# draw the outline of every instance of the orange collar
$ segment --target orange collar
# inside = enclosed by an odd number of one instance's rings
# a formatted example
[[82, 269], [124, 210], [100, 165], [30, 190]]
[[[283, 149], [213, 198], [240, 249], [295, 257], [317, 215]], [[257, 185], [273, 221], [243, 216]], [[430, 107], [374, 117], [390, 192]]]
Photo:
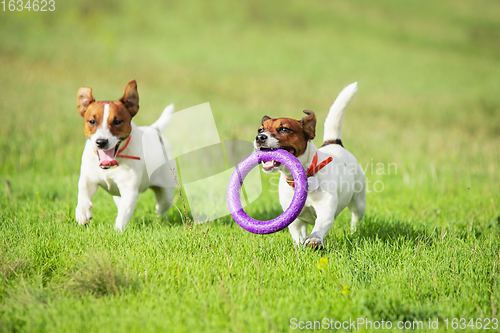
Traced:
[[127, 155], [120, 155], [120, 153], [124, 150], [125, 150], [129, 143], [131, 138], [131, 136], [130, 135], [126, 142], [124, 146], [117, 152], [116, 157], [127, 158], [129, 159], [140, 160], [140, 157]]
[[[317, 151], [310, 166], [306, 172], [306, 177], [308, 178], [314, 175], [332, 161], [334, 159], [331, 157], [329, 157], [323, 161], [321, 163], [317, 164], [318, 158], [318, 156]], [[294, 188], [295, 187], [294, 180], [292, 179], [286, 178], [286, 182], [292, 187]]]

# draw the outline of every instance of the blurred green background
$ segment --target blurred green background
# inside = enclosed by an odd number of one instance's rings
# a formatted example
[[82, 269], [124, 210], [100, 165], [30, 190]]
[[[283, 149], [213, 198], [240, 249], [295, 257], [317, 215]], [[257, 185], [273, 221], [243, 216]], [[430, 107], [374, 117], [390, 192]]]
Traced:
[[[365, 236], [369, 238], [392, 233], [392, 226], [399, 220], [407, 228], [441, 228], [441, 243], [447, 229], [456, 232], [441, 254], [447, 259], [463, 232], [497, 239], [489, 245], [498, 250], [498, 226], [500, 222], [500, 2], [492, 0], [382, 1], [204, 1], [56, 0], [55, 12], [0, 11], [0, 193], [2, 233], [9, 241], [1, 245], [4, 258], [30, 258], [32, 284], [37, 284], [36, 272], [42, 272], [41, 288], [56, 286], [67, 276], [66, 258], [75, 265], [85, 259], [70, 252], [89, 237], [100, 246], [89, 253], [111, 250], [111, 260], [128, 266], [131, 259], [116, 259], [111, 248], [124, 246], [111, 229], [116, 212], [111, 198], [101, 190], [96, 196], [90, 234], [74, 226], [80, 158], [85, 142], [82, 120], [76, 109], [76, 92], [80, 86], [92, 87], [96, 100], [118, 100], [128, 80], [137, 79], [141, 109], [134, 120], [137, 125], [150, 125], [170, 102], [179, 110], [209, 101], [222, 140], [252, 140], [263, 116], [302, 118], [302, 109], [314, 110], [318, 118], [316, 145], [322, 144], [322, 124], [332, 103], [343, 87], [357, 80], [360, 88], [344, 119], [343, 143], [358, 159], [371, 183], [380, 181], [384, 189], [369, 187]], [[152, 193], [142, 196], [130, 225], [131, 242], [150, 236], [148, 228], [152, 226], [151, 240], [164, 232], [183, 238], [177, 212], [172, 209], [168, 215], [174, 229], [168, 229], [154, 217]], [[405, 295], [400, 308], [380, 304], [376, 294], [382, 288], [374, 283], [357, 286], [368, 294], [356, 299], [360, 313], [373, 306], [372, 315], [393, 314], [395, 318], [423, 300], [411, 288], [387, 286], [397, 297]], [[250, 215], [262, 218], [279, 212], [277, 194], [268, 190], [273, 176], [263, 176], [266, 191], [249, 209]], [[347, 246], [348, 214], [343, 212], [329, 236], [333, 257], [344, 245], [360, 256], [364, 250]], [[425, 309], [412, 312], [415, 316], [435, 314], [440, 303], [449, 300], [452, 310], [462, 292], [454, 284], [450, 294], [430, 297]], [[241, 255], [250, 251], [256, 240], [240, 230], [221, 228], [220, 233], [247, 243]], [[278, 326], [266, 326], [261, 331], [286, 329], [278, 308], [270, 308], [271, 320], [257, 311], [257, 319], [264, 317]], [[273, 239], [291, 242], [287, 233], [256, 239], [270, 247], [261, 251], [263, 258], [273, 252]], [[472, 301], [494, 310], [494, 299], [486, 291]], [[410, 254], [415, 242], [423, 233], [403, 232]], [[477, 304], [457, 305], [456, 316], [478, 309]], [[300, 251], [306, 258], [300, 265], [315, 264], [316, 257]], [[10, 308], [11, 301], [3, 286], [3, 309]], [[182, 262], [170, 265], [174, 282]], [[100, 243], [98, 230], [116, 243]], [[433, 275], [437, 294], [435, 271], [422, 273], [423, 281]], [[189, 258], [185, 248], [177, 248], [179, 258]], [[294, 258], [294, 248], [286, 249], [283, 258]], [[387, 165], [396, 163], [398, 172], [387, 173]], [[470, 274], [484, 282], [491, 278], [486, 275]], [[68, 235], [77, 235], [69, 247], [65, 245]], [[466, 249], [458, 261], [473, 257]], [[132, 267], [142, 273], [147, 262]], [[438, 282], [452, 281], [449, 276], [438, 276]], [[48, 255], [44, 246], [57, 243]], [[127, 254], [140, 261], [141, 253]], [[367, 295], [376, 295], [367, 307]], [[389, 248], [383, 245], [372, 251], [384, 251]], [[244, 266], [234, 270], [242, 277]], [[338, 306], [348, 312], [351, 304]], [[15, 326], [14, 314], [7, 322]], [[293, 272], [294, 262], [285, 267]], [[384, 165], [386, 173], [376, 173]]]
[[[1, 109], [4, 116], [0, 126], [0, 176], [15, 177], [31, 172], [49, 177], [70, 176], [73, 183], [79, 170], [80, 155], [85, 139], [81, 130], [82, 122], [76, 110], [76, 92], [80, 86], [91, 86], [98, 101], [120, 97], [125, 85], [132, 78], [138, 80], [141, 110], [134, 121], [140, 125], [151, 124], [166, 105], [173, 102], [178, 110], [209, 101], [222, 139], [252, 140], [263, 114], [301, 118], [303, 108], [315, 111], [318, 117], [317, 145], [322, 142], [322, 125], [331, 104], [344, 85], [359, 81], [359, 91], [346, 116], [343, 137], [346, 147], [354, 153], [372, 181], [384, 181], [384, 192], [369, 195], [369, 210], [406, 218], [414, 217], [436, 219], [446, 224], [448, 220], [468, 221], [476, 215], [489, 219], [498, 213], [500, 111], [500, 4], [496, 1], [309, 1], [218, 1], [214, 2], [170, 1], [96, 1], [57, 1], [55, 12], [0, 12]], [[378, 175], [370, 169], [378, 163], [397, 163], [397, 175]]]

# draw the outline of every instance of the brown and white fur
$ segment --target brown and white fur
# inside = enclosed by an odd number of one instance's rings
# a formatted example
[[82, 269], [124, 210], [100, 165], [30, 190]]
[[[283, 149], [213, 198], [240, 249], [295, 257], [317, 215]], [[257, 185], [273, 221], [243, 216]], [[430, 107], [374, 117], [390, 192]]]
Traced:
[[[285, 149], [298, 158], [305, 170], [309, 168], [316, 153], [318, 154], [318, 164], [330, 156], [334, 159], [314, 176], [320, 184], [317, 189], [310, 187], [304, 209], [295, 221], [289, 225], [289, 230], [295, 243], [316, 248], [322, 248], [324, 238], [332, 227], [335, 219], [345, 207], [349, 207], [351, 214], [351, 229], [355, 232], [357, 223], [364, 215], [366, 203], [365, 192], [365, 174], [354, 156], [344, 148], [341, 139], [341, 131], [343, 118], [346, 108], [357, 92], [357, 83], [353, 83], [345, 88], [338, 96], [331, 108], [325, 122], [324, 143], [322, 147], [318, 149], [312, 141], [315, 137], [316, 117], [312, 111], [303, 111], [308, 115], [300, 120], [285, 118], [272, 119], [265, 115], [254, 142], [255, 148], [260, 150], [273, 149]], [[262, 163], [264, 172], [271, 173], [279, 170], [281, 174], [279, 185], [279, 200], [284, 211], [288, 207], [293, 199], [294, 188], [287, 184], [286, 179], [294, 179], [286, 167], [275, 161], [266, 161]], [[307, 224], [314, 225], [311, 234], [307, 237]]]
[[[81, 87], [77, 94], [78, 111], [84, 119], [84, 132], [88, 139], [85, 146], [82, 158], [80, 179], [78, 185], [79, 190], [76, 211], [76, 221], [81, 225], [86, 224], [92, 217], [92, 198], [100, 186], [112, 195], [118, 210], [115, 225], [115, 229], [122, 230], [128, 224], [135, 209], [139, 194], [150, 187], [154, 192], [157, 203], [156, 210], [158, 215], [163, 216], [170, 206], [175, 186], [175, 165], [172, 166], [172, 174], [163, 175], [167, 186], [161, 187], [151, 184], [145, 165], [142, 137], [144, 132], [148, 127], [138, 127], [131, 121], [139, 109], [139, 100], [136, 81], [132, 80], [127, 85], [121, 99], [117, 101], [96, 102], [93, 97], [91, 88]], [[166, 129], [174, 108], [171, 104], [163, 112], [159, 119], [151, 126], [161, 133]], [[140, 160], [116, 157], [119, 149], [124, 146], [130, 136], [130, 142], [122, 154], [140, 158]], [[164, 151], [169, 152], [168, 142], [163, 138]]]

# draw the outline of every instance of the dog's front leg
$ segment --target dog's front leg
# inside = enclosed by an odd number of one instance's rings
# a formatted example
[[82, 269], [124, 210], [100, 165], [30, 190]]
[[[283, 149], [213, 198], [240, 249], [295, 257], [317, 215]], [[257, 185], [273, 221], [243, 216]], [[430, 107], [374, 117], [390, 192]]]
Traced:
[[[311, 207], [305, 206], [300, 214], [288, 227], [290, 233], [293, 239], [294, 243], [299, 246], [305, 242], [307, 234], [307, 224], [315, 224], [316, 216], [313, 208]], [[293, 197], [290, 193], [286, 194], [282, 191], [279, 198], [283, 211], [287, 210], [291, 203]]]
[[321, 192], [321, 199], [316, 201], [313, 206], [316, 212], [317, 217], [312, 231], [310, 235], [306, 238], [305, 245], [306, 247], [310, 247], [313, 249], [319, 249], [323, 248], [323, 240], [326, 235], [332, 227], [334, 222], [335, 214], [338, 204], [338, 198], [335, 193], [325, 192]]
[[294, 243], [298, 246], [306, 239], [307, 231], [307, 226], [306, 222], [302, 221], [302, 220], [298, 218], [288, 226], [289, 231], [293, 239]]
[[[304, 242], [306, 238], [307, 234], [307, 226], [304, 220], [301, 219], [299, 214], [299, 217], [294, 220], [288, 227], [290, 233], [293, 239], [294, 243], [298, 246]], [[285, 186], [284, 190], [279, 191], [279, 200], [282, 207], [283, 211], [286, 211], [290, 205], [293, 197], [293, 193], [289, 193], [287, 188]]]
[[78, 201], [77, 206], [75, 212], [75, 218], [79, 225], [85, 225], [92, 217], [92, 204], [91, 200], [97, 191], [98, 185], [92, 182], [81, 174], [78, 185], [79, 190], [78, 195]]
[[136, 206], [139, 194], [138, 191], [130, 188], [124, 190], [120, 189], [121, 197], [119, 201], [118, 212], [115, 225], [115, 229], [122, 231], [126, 226], [129, 222], [132, 216]]

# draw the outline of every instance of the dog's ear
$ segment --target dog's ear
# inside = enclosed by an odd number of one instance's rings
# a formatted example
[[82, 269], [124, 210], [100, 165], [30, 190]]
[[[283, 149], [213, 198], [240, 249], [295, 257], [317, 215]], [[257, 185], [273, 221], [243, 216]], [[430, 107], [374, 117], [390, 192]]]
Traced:
[[139, 109], [139, 97], [137, 89], [137, 84], [135, 80], [131, 80], [126, 86], [124, 94], [120, 100], [120, 101], [127, 109], [130, 113], [133, 118], [137, 113]]
[[84, 117], [84, 114], [90, 104], [95, 101], [95, 100], [92, 95], [92, 88], [82, 87], [78, 90], [77, 95], [77, 104], [78, 110], [81, 116]]
[[265, 115], [262, 119], [261, 125], [262, 124], [266, 121], [272, 118], [270, 118], [270, 117], [266, 115], [266, 117]]
[[307, 116], [303, 118], [298, 122], [301, 124], [304, 131], [308, 140], [312, 140], [315, 138], [316, 118], [314, 112], [313, 112], [309, 110], [305, 110], [303, 111]]

